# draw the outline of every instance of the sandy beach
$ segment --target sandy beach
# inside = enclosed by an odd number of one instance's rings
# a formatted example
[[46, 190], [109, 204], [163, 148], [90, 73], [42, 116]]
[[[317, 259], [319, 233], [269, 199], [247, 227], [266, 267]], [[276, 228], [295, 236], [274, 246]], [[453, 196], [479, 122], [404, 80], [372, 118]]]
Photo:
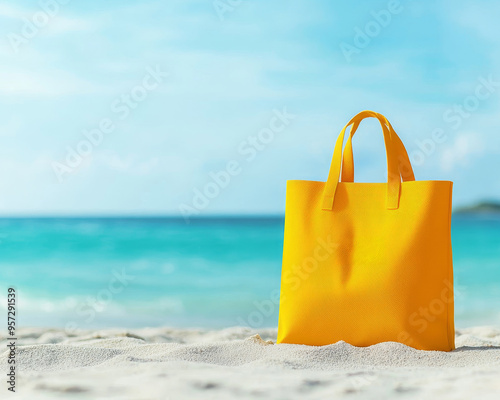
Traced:
[[[18, 330], [18, 360], [19, 367], [16, 398], [23, 399], [272, 399], [310, 399], [333, 398], [365, 399], [384, 398], [497, 399], [500, 391], [500, 329], [484, 327], [470, 328], [457, 331], [457, 349], [451, 353], [418, 351], [398, 343], [384, 343], [366, 348], [357, 348], [343, 342], [321, 347], [275, 344], [277, 329], [252, 330], [247, 328], [236, 327], [220, 330], [189, 330], [162, 328], [151, 328], [131, 330], [114, 329], [98, 331], [83, 331], [68, 336], [62, 329], [24, 328]], [[5, 374], [7, 352], [2, 352], [1, 374]], [[7, 338], [0, 338], [2, 349], [6, 346]]]

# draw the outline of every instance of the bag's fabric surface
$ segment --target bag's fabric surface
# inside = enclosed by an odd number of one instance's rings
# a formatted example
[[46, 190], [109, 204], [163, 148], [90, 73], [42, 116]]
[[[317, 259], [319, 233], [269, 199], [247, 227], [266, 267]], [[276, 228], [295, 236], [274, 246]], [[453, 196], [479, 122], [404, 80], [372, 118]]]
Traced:
[[[327, 345], [341, 340], [356, 346], [367, 346], [386, 341], [400, 342], [418, 349], [450, 351], [454, 348], [453, 280], [450, 228], [451, 214], [452, 181], [416, 181], [404, 146], [385, 116], [371, 111], [363, 111], [354, 117], [343, 129], [337, 140], [327, 182], [291, 180], [287, 182], [285, 228], [279, 319], [278, 342], [313, 345]], [[351, 140], [361, 120], [368, 117], [377, 117], [382, 127], [386, 147], [388, 170], [388, 183], [353, 183], [354, 171]], [[351, 131], [342, 156], [345, 130], [351, 125]]]

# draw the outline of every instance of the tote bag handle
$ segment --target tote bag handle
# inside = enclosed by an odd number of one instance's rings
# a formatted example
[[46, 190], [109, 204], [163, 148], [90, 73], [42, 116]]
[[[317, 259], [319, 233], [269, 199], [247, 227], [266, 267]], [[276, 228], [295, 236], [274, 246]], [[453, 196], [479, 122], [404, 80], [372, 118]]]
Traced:
[[[398, 160], [401, 177], [403, 181], [414, 181], [415, 177], [408, 154], [404, 145], [388, 120], [382, 114], [378, 114], [383, 119], [391, 134], [391, 137], [395, 144], [395, 148]], [[352, 143], [352, 139], [358, 128], [362, 120], [362, 118], [354, 123], [350, 131], [349, 137], [344, 149], [341, 174], [341, 182], [354, 182], [354, 164]]]
[[341, 131], [336, 143], [328, 177], [324, 190], [322, 208], [324, 210], [332, 210], [335, 196], [340, 177], [342, 162], [342, 150], [346, 128], [353, 124], [357, 127], [362, 120], [366, 118], [373, 117], [378, 119], [381, 125], [383, 131], [386, 150], [388, 171], [387, 191], [386, 202], [387, 209], [393, 210], [399, 208], [399, 200], [401, 189], [401, 175], [398, 163], [398, 151], [396, 146], [397, 140], [393, 140], [392, 133], [386, 123], [387, 120], [380, 114], [368, 110], [361, 112], [352, 118]]

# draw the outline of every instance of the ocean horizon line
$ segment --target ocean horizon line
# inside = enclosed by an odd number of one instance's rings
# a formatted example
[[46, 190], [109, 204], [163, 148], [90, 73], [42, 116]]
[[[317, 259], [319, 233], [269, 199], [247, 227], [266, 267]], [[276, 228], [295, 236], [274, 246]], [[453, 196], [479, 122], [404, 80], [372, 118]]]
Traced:
[[[144, 215], [132, 214], [82, 214], [46, 215], [0, 215], [0, 221], [31, 220], [99, 220], [132, 220], [136, 220], [179, 221], [187, 224], [198, 221], [248, 221], [252, 220], [256, 221], [271, 220], [285, 220], [285, 213], [282, 214], [220, 214], [193, 216], [186, 219], [182, 216], [165, 214], [148, 214]], [[460, 210], [453, 210], [453, 215], [462, 217], [467, 216], [492, 216], [497, 214], [493, 212], [489, 213], [473, 212], [464, 212]]]
[[37, 215], [29, 214], [0, 215], [0, 220], [32, 220], [36, 219], [43, 220], [53, 220], [57, 219], [78, 220], [82, 219], [89, 220], [106, 220], [121, 219], [142, 220], [153, 219], [176, 220], [180, 220], [189, 223], [189, 221], [200, 220], [217, 220], [230, 219], [235, 220], [258, 219], [284, 219], [285, 215], [284, 213], [280, 214], [212, 214], [193, 216], [186, 218], [181, 215], [169, 214], [63, 214], [59, 215], [55, 214], [41, 214]]

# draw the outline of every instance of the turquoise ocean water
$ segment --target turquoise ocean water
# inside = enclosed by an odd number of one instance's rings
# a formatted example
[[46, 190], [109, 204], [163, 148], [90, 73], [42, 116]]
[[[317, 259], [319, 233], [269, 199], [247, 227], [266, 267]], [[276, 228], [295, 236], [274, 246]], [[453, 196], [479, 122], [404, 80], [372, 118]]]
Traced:
[[[78, 328], [160, 326], [221, 328], [234, 325], [277, 326], [283, 231], [283, 217], [269, 218], [212, 218], [194, 219], [187, 225], [183, 219], [167, 218], [92, 218], [0, 219], [0, 310], [5, 308], [6, 288], [14, 285], [18, 293], [20, 325]], [[500, 216], [466, 216], [458, 215], [453, 218], [452, 231], [456, 292], [456, 326], [487, 325], [500, 326]]]

